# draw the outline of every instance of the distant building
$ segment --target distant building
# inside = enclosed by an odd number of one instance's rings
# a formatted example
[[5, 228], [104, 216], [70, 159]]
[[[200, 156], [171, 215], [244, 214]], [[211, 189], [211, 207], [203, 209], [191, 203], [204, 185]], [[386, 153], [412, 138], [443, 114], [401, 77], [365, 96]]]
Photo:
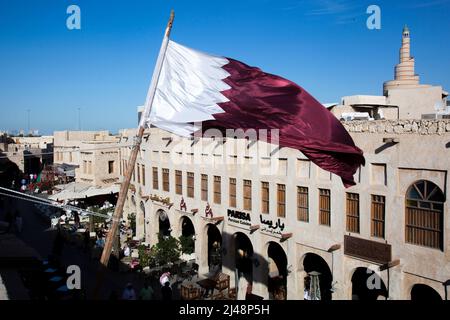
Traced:
[[76, 181], [98, 187], [107, 186], [118, 182], [119, 176], [118, 170], [119, 148], [118, 143], [120, 137], [111, 135], [108, 131], [58, 131], [54, 133], [55, 140], [54, 153], [54, 163], [69, 174], [74, 176]]
[[46, 165], [51, 165], [53, 161], [53, 136], [45, 136], [17, 137], [3, 136], [2, 140], [0, 140], [0, 152], [18, 166], [19, 170], [26, 174], [39, 174]]
[[326, 105], [339, 119], [350, 120], [366, 118], [368, 120], [373, 119], [377, 120], [382, 119], [390, 120], [407, 119], [429, 119], [450, 118], [450, 110], [447, 106], [447, 102], [448, 92], [444, 91], [441, 86], [435, 86], [420, 84], [419, 77], [415, 72], [415, 61], [410, 52], [410, 30], [405, 26], [402, 33], [402, 44], [400, 50], [400, 60], [395, 69], [395, 76], [394, 80], [385, 82], [383, 88], [383, 96], [356, 95], [343, 97], [340, 103]]

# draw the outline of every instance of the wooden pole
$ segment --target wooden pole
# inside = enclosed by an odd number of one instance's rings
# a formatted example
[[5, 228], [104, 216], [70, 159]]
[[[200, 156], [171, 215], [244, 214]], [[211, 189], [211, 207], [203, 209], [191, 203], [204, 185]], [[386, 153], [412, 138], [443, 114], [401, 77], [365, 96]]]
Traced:
[[174, 12], [172, 9], [158, 57], [145, 103], [145, 108], [140, 121], [137, 134], [131, 153], [122, 184], [119, 192], [118, 199], [112, 220], [112, 225], [107, 237], [100, 261], [100, 268], [97, 274], [97, 281], [94, 294], [94, 298], [98, 298], [104, 274], [104, 270], [107, 268], [112, 249], [113, 244], [116, 237], [122, 216], [124, 204], [126, 199], [132, 174], [135, 168], [136, 159], [139, 152], [142, 139], [147, 121], [149, 118], [154, 97], [165, 54], [167, 49], [168, 41], [173, 23], [174, 17]]

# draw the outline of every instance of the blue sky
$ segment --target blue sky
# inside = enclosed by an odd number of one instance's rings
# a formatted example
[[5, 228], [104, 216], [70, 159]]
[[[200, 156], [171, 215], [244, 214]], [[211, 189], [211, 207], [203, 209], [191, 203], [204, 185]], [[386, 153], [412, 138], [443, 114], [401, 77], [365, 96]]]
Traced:
[[[47, 134], [57, 130], [78, 128], [78, 107], [81, 111], [82, 130], [108, 129], [112, 131], [136, 126], [136, 106], [143, 104], [169, 13], [172, 7], [176, 15], [172, 36], [175, 41], [200, 50], [230, 57], [295, 81], [323, 103], [338, 101], [341, 96], [355, 94], [382, 94], [382, 82], [392, 78], [400, 44], [402, 27], [405, 23], [411, 28], [412, 52], [416, 59], [416, 72], [420, 74], [422, 83], [441, 85], [450, 91], [450, 36], [450, 0], [369, 1], [327, 0], [251, 0], [229, 1], [136, 0], [118, 1], [90, 0], [0, 0], [0, 130], [27, 129], [27, 108], [31, 115], [31, 127]], [[68, 30], [66, 26], [67, 6], [77, 4], [81, 10], [81, 30]], [[366, 9], [371, 3], [381, 7], [381, 30], [368, 30]]]

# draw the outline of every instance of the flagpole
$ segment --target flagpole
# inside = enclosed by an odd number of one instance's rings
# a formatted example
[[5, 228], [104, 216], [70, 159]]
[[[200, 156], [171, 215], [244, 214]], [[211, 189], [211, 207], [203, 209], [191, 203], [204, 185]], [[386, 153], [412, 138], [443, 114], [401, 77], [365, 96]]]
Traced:
[[[149, 119], [150, 114], [154, 97], [167, 48], [170, 34], [174, 19], [174, 12], [172, 9], [170, 16], [155, 67], [145, 103], [144, 111], [141, 116], [135, 141], [130, 156], [129, 160], [121, 186], [112, 220], [112, 225], [108, 233], [100, 261], [100, 267], [98, 272], [96, 285], [93, 297], [98, 298], [99, 292], [102, 282], [104, 274], [104, 270], [107, 268], [112, 249], [113, 243], [118, 231], [119, 224], [121, 220], [124, 205], [128, 191], [132, 174], [134, 170], [137, 157], [140, 147], [146, 124]], [[147, 124], [150, 128], [150, 123]]]

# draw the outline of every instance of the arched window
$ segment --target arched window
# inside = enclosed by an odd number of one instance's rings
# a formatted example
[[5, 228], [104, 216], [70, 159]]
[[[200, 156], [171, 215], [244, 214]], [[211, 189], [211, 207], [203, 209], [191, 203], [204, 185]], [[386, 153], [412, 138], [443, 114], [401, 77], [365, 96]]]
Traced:
[[406, 242], [410, 243], [443, 250], [443, 212], [445, 197], [440, 188], [433, 183], [425, 180], [421, 180], [410, 186], [406, 195]]

